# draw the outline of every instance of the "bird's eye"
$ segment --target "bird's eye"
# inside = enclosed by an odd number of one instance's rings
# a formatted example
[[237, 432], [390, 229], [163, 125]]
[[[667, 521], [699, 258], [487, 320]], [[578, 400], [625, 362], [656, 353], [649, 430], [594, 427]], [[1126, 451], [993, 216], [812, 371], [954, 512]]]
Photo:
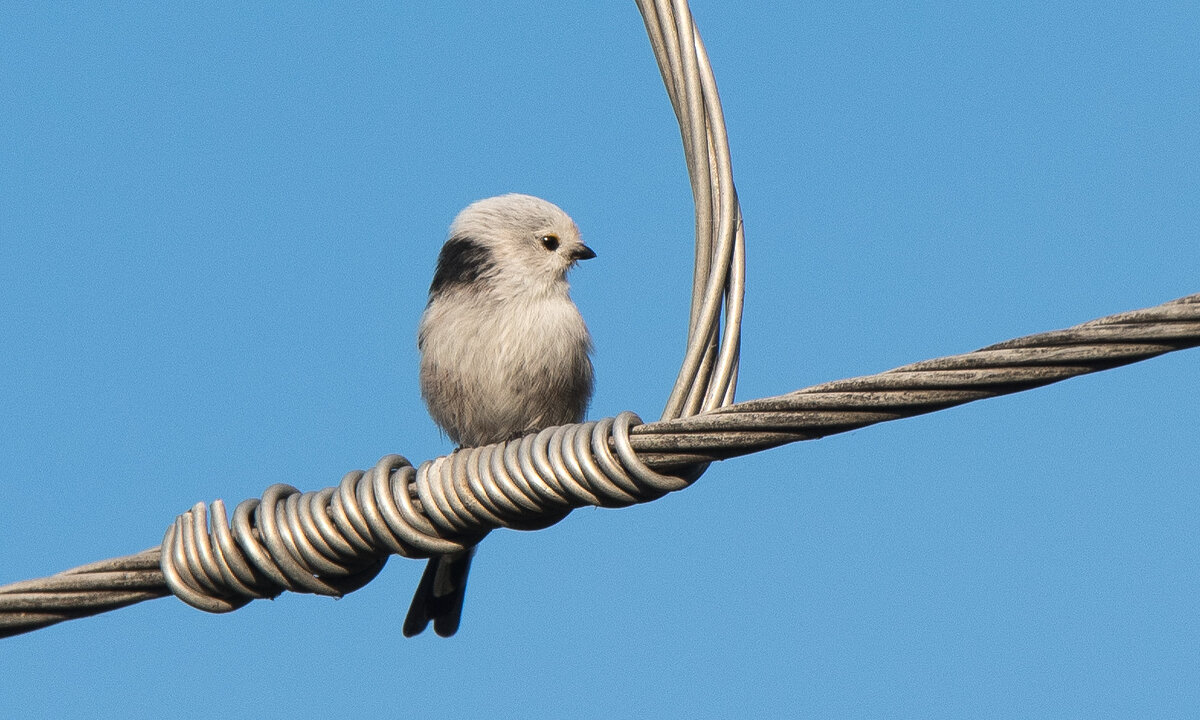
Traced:
[[548, 250], [554, 252], [559, 246], [559, 238], [554, 235], [547, 235], [540, 238], [541, 244]]

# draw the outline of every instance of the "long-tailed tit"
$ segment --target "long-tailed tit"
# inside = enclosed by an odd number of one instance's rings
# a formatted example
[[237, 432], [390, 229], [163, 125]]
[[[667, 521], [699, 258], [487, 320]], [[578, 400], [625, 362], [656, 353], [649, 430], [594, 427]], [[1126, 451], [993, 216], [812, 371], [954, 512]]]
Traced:
[[[421, 393], [434, 420], [458, 446], [471, 447], [506, 441], [551, 426], [582, 421], [592, 393], [591, 339], [581, 316], [570, 297], [566, 274], [578, 261], [596, 256], [581, 240], [577, 226], [567, 214], [551, 203], [528, 195], [510, 194], [477, 201], [458, 214], [440, 253], [418, 335]], [[468, 571], [475, 548], [429, 560], [402, 628], [406, 637], [421, 633], [432, 619], [437, 635], [452, 636], [459, 626]]]

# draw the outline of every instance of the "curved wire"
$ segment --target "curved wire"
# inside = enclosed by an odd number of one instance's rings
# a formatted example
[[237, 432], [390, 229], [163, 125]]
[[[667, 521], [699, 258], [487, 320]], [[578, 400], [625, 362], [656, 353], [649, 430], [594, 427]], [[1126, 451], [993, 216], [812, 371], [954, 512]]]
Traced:
[[[54, 576], [0, 587], [0, 637], [174, 593], [195, 606], [213, 612], [228, 612], [256, 598], [272, 597], [285, 589], [335, 595], [351, 591], [374, 577], [390, 553], [422, 558], [475, 542], [493, 527], [536, 529], [552, 525], [581, 503], [616, 506], [649, 501], [689, 484], [704, 463], [1019, 391], [1200, 345], [1200, 298], [1198, 294], [1146, 309], [1110, 316], [1070, 328], [1006, 341], [974, 352], [915, 363], [879, 374], [822, 384], [780, 396], [749, 401], [691, 417], [640, 425], [632, 414], [545, 431], [500, 445], [462, 450], [414, 468], [401, 456], [387, 455], [371, 470], [349, 472], [337, 487], [304, 493], [285, 485], [273, 485], [261, 498], [240, 502], [227, 524], [224, 503], [198, 504], [171, 526], [161, 548], [77, 568]], [[440, 525], [424, 513], [422, 497], [444, 509], [441, 516], [454, 527]]]
[[687, 416], [732, 403], [736, 386], [744, 285], [744, 238], [721, 105], [711, 65], [687, 3], [682, 0], [637, 0], [680, 129], [695, 207], [695, 263], [687, 342], [681, 368], [664, 408], [662, 420]]

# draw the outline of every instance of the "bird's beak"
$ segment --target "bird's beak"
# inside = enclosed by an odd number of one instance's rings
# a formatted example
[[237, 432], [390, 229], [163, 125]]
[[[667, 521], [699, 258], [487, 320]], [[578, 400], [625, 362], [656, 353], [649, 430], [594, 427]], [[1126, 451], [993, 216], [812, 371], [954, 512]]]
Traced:
[[596, 257], [596, 253], [588, 246], [581, 244], [571, 252], [571, 259], [576, 261], [581, 260], [591, 259]]

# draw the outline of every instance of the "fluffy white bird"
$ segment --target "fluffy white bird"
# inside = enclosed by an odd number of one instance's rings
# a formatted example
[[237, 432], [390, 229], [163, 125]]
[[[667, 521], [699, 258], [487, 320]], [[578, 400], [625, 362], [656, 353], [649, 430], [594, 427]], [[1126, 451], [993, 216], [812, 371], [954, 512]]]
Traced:
[[[582, 421], [592, 393], [591, 339], [582, 317], [570, 297], [566, 274], [578, 261], [595, 257], [595, 253], [581, 241], [577, 226], [567, 214], [552, 203], [529, 195], [511, 194], [475, 201], [457, 216], [440, 253], [418, 335], [421, 392], [432, 418], [457, 445], [468, 448], [508, 440], [551, 426]], [[404, 636], [419, 634], [432, 620], [436, 634], [451, 637], [458, 627], [473, 549], [429, 560], [403, 625]]]

